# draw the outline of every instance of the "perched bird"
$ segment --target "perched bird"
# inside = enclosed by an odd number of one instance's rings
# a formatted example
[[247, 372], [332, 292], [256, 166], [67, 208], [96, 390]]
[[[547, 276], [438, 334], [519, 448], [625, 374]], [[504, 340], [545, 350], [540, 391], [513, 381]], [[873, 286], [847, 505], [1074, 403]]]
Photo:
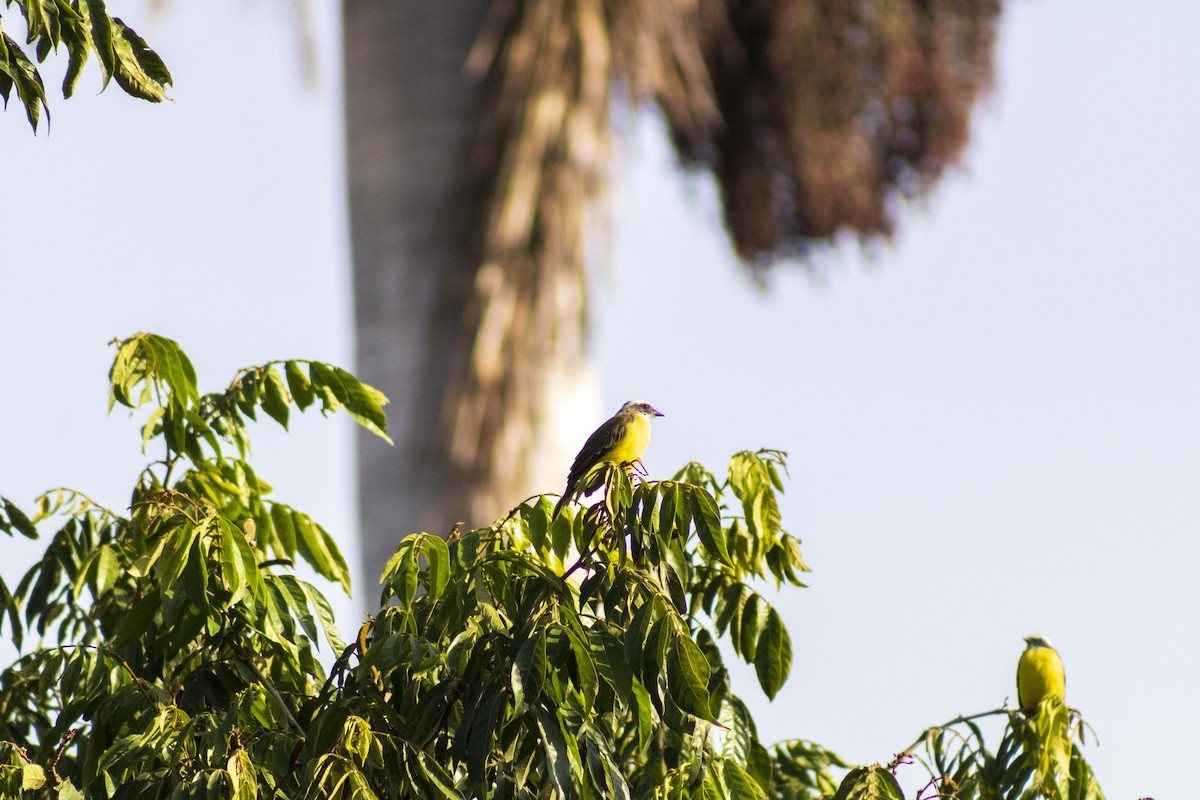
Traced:
[[646, 402], [630, 401], [625, 403], [615, 415], [602, 424], [593, 432], [575, 458], [569, 473], [566, 488], [552, 515], [552, 519], [556, 519], [564, 506], [576, 497], [581, 488], [579, 484], [594, 466], [607, 461], [632, 469], [641, 466], [641, 458], [650, 442], [650, 418], [666, 416]]
[[1042, 699], [1048, 696], [1054, 696], [1063, 699], [1065, 690], [1065, 672], [1060, 656], [1044, 636], [1034, 635], [1024, 638], [1027, 646], [1020, 656], [1017, 669], [1018, 706], [1025, 711], [1036, 709]]

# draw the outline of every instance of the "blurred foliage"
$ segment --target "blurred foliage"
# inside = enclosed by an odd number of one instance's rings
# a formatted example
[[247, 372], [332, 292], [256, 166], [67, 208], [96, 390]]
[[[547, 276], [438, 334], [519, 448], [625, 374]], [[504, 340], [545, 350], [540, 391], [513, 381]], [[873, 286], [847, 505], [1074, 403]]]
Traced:
[[[326, 597], [291, 572], [296, 559], [349, 590], [348, 570], [331, 536], [305, 513], [266, 498], [271, 489], [250, 467], [247, 423], [261, 412], [286, 427], [292, 409], [346, 410], [358, 423], [385, 438], [384, 397], [343, 370], [320, 362], [282, 361], [240, 371], [225, 391], [201, 396], [191, 363], [175, 341], [141, 333], [119, 342], [110, 375], [111, 405], [150, 410], [140, 432], [144, 451], [163, 451], [137, 478], [127, 517], [66, 488], [38, 497], [31, 514], [0, 498], [0, 531], [35, 538], [51, 527], [46, 553], [11, 590], [0, 581], [0, 620], [22, 652], [0, 676], [0, 797], [34, 797], [53, 789], [59, 798], [775, 798], [903, 798], [893, 773], [908, 751], [891, 765], [853, 768], [817, 744], [798, 739], [766, 747], [724, 664], [727, 653], [752, 664], [766, 696], [775, 697], [791, 671], [794, 645], [781, 617], [761, 591], [763, 584], [801, 586], [806, 567], [798, 540], [781, 528], [778, 503], [784, 455], [770, 450], [736, 453], [723, 480], [693, 462], [668, 481], [638, 481], [614, 464], [601, 464], [584, 479], [602, 499], [553, 518], [549, 497], [530, 498], [489, 527], [442, 537], [420, 532], [403, 539], [382, 571], [380, 609], [346, 642], [338, 635]], [[991, 755], [970, 719], [966, 735], [945, 725], [922, 734], [938, 792], [951, 797], [1102, 798], [1089, 769], [1071, 740], [1066, 709], [1049, 701], [1031, 721], [1013, 711], [1001, 748]], [[332, 648], [327, 670], [315, 656], [322, 639]]]
[[[100, 67], [105, 88], [112, 79], [129, 95], [158, 103], [165, 98], [165, 89], [172, 81], [170, 73], [162, 60], [135, 31], [118, 18], [109, 16], [104, 0], [5, 0], [6, 9], [16, 7], [21, 13], [26, 28], [25, 45], [40, 65], [51, 52], [67, 51], [67, 66], [61, 89], [65, 99], [72, 95], [84, 65], [92, 54]], [[11, 14], [7, 19], [0, 15], [0, 94], [6, 106], [15, 87], [17, 99], [25, 109], [30, 125], [36, 130], [43, 110], [49, 115], [45, 86], [38, 67], [18, 42], [4, 30], [4, 22], [16, 18]]]

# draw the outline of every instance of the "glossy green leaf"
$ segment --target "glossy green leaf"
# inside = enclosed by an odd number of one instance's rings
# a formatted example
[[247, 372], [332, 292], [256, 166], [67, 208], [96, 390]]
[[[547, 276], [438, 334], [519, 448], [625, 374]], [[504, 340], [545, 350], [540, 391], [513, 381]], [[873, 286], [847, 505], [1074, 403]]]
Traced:
[[426, 588], [429, 598], [436, 601], [442, 594], [449, 581], [450, 573], [450, 556], [448, 548], [444, 540], [436, 536], [426, 535], [424, 553], [427, 565], [426, 572]]
[[711, 497], [701, 489], [697, 488], [690, 492], [690, 508], [697, 535], [709, 556], [727, 565], [732, 566], [719, 515]]
[[755, 659], [761, 634], [768, 618], [770, 609], [767, 603], [759, 595], [751, 593], [747, 599], [742, 609], [739, 623], [736, 630], [738, 651], [746, 660], [750, 661]]
[[8, 521], [8, 525], [3, 526], [3, 530], [14, 529], [27, 538], [34, 540], [38, 538], [37, 529], [24, 512], [7, 499], [4, 499], [4, 509]]
[[163, 61], [139, 35], [117, 18], [110, 18], [110, 26], [113, 57], [112, 76], [123, 90], [132, 96], [152, 102], [161, 102], [165, 97], [165, 87], [171, 84], [172, 79]]
[[20, 100], [25, 109], [30, 126], [36, 131], [42, 109], [49, 115], [49, 109], [46, 102], [44, 86], [36, 67], [22, 51], [19, 44], [5, 33], [0, 38], [4, 45], [0, 53], [5, 59], [0, 65], [0, 71], [5, 75], [7, 88], [15, 85]]
[[667, 668], [668, 680], [674, 700], [681, 710], [705, 720], [712, 721], [716, 720], [711, 707], [711, 700], [708, 688], [710, 673], [710, 664], [698, 645], [687, 634], [679, 634], [672, 641], [667, 652]]
[[294, 555], [297, 551], [297, 537], [291, 509], [281, 504], [270, 504], [270, 516], [281, 549], [288, 556]]
[[113, 40], [114, 36], [112, 23], [102, 0], [80, 0], [78, 7], [85, 19], [100, 66], [104, 85], [106, 88], [116, 67]]
[[767, 696], [773, 699], [789, 676], [792, 666], [793, 657], [790, 637], [778, 612], [772, 608], [767, 615], [766, 620], [758, 639], [754, 660], [756, 671], [760, 685]]

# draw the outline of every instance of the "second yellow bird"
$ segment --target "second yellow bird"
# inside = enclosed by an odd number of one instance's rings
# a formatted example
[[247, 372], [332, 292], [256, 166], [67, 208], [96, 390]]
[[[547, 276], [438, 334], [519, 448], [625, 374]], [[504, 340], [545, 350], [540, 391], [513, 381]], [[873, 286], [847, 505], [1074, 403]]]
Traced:
[[1021, 709], [1028, 711], [1035, 709], [1044, 697], [1053, 696], [1062, 699], [1065, 693], [1065, 671], [1060, 656], [1045, 637], [1038, 635], [1025, 637], [1026, 647], [1019, 659], [1017, 673], [1018, 702]]

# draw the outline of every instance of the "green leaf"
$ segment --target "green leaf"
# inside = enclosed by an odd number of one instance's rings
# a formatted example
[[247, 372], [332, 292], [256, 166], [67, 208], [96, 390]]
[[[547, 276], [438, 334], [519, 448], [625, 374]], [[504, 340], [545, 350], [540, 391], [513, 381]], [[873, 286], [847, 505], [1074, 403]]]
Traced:
[[242, 534], [225, 520], [221, 518], [216, 525], [219, 543], [220, 563], [226, 586], [232, 593], [230, 600], [231, 604], [238, 602], [246, 593], [246, 586], [248, 577], [234, 538]]
[[200, 527], [188, 523], [172, 527], [162, 534], [164, 541], [162, 556], [155, 561], [152, 567], [162, 586], [171, 586], [178, 580], [191, 556], [192, 545], [199, 535]]
[[617, 696], [629, 703], [633, 677], [624, 654], [620, 640], [606, 631], [593, 629], [586, 631], [599, 676], [612, 687]]
[[313, 361], [309, 363], [309, 377], [312, 385], [320, 391], [325, 411], [337, 410], [348, 401], [348, 393], [336, 373], [333, 367], [325, 363]]
[[204, 554], [201, 541], [198, 537], [194, 542], [188, 554], [188, 558], [180, 575], [178, 584], [172, 583], [172, 590], [181, 589], [194, 606], [207, 612], [209, 605], [208, 589], [209, 583], [209, 565], [205, 563]]
[[71, 97], [89, 55], [89, 46], [83, 13], [77, 11], [64, 0], [57, 0], [57, 5], [61, 27], [61, 39], [68, 49], [68, 65], [62, 85], [64, 99]]
[[311, 521], [306, 515], [293, 511], [292, 520], [297, 539], [297, 549], [299, 553], [319, 575], [329, 580], [337, 581], [349, 596], [351, 588], [349, 571], [345, 561], [332, 537], [319, 525]]
[[424, 541], [424, 552], [427, 564], [426, 575], [426, 586], [429, 598], [435, 601], [441, 596], [449, 581], [450, 569], [450, 556], [448, 548], [444, 540], [437, 536], [427, 535]]
[[758, 784], [737, 762], [730, 760], [721, 761], [723, 780], [731, 798], [736, 798], [740, 800], [767, 800], [766, 795]]
[[81, 595], [83, 586], [87, 585], [91, 590], [93, 599], [97, 600], [111, 588], [123, 570], [115, 545], [108, 544], [94, 550], [85, 562], [73, 587], [73, 594], [76, 599]]
[[526, 706], [538, 703], [545, 683], [547, 664], [547, 638], [540, 632], [522, 643], [513, 662], [510, 679], [513, 692], [514, 704], [519, 714]]
[[548, 533], [553, 506], [547, 497], [543, 495], [535, 505], [522, 505], [520, 514], [526, 527], [528, 537], [536, 553], [543, 556], [546, 552]]
[[270, 509], [270, 515], [280, 548], [285, 555], [289, 557], [294, 556], [297, 551], [297, 540], [296, 531], [292, 516], [292, 510], [283, 504], [273, 503]]
[[21, 786], [22, 790], [32, 790], [41, 789], [46, 782], [45, 774], [43, 768], [37, 764], [29, 763], [22, 764], [22, 782]]
[[335, 372], [346, 391], [345, 403], [348, 413], [361, 425], [390, 444], [394, 443], [387, 434], [387, 419], [382, 407], [389, 402], [383, 393], [374, 388], [360, 382], [348, 372], [336, 367]]
[[263, 396], [261, 402], [261, 406], [266, 413], [286, 430], [288, 426], [289, 412], [288, 390], [283, 378], [273, 365], [267, 369]]
[[143, 440], [142, 453], [146, 453], [149, 442], [154, 435], [162, 432], [157, 428], [161, 422], [166, 411], [166, 407], [160, 406], [154, 409], [143, 428]]
[[590, 711], [599, 689], [596, 665], [586, 638], [574, 625], [566, 628], [576, 668], [577, 686], [580, 691], [585, 711]]
[[[20, 606], [18, 601], [9, 590], [1, 577], [0, 579], [0, 606], [3, 610], [9, 622], [12, 642], [16, 649], [20, 650], [23, 639], [23, 627], [20, 614]], [[0, 620], [0, 628], [2, 628], [2, 620]]]
[[768, 697], [773, 699], [791, 672], [793, 656], [790, 637], [778, 612], [773, 607], [769, 612], [758, 640], [754, 658], [756, 671], [760, 685]]
[[852, 769], [845, 777], [834, 795], [833, 800], [904, 800], [904, 795], [895, 778], [888, 770], [877, 765]]
[[311, 405], [315, 396], [311, 383], [300, 366], [300, 362], [290, 360], [285, 363], [285, 373], [289, 390], [297, 407], [303, 411]]
[[733, 566], [727, 548], [724, 532], [721, 525], [720, 517], [713, 499], [703, 489], [696, 487], [689, 492], [693, 520], [697, 534], [703, 546], [710, 556], [729, 566]]
[[471, 779], [478, 785], [486, 781], [486, 766], [488, 757], [492, 751], [501, 704], [505, 702], [505, 694], [499, 690], [487, 693], [482, 706], [474, 717], [468, 732], [468, 741], [465, 762]]
[[114, 58], [112, 76], [129, 95], [153, 102], [161, 102], [165, 96], [165, 86], [172, 84], [172, 79], [163, 61], [139, 35], [118, 18], [111, 18], [112, 44]]
[[749, 763], [751, 753], [756, 742], [756, 733], [752, 717], [742, 701], [738, 697], [727, 696], [721, 705], [718, 721], [723, 728], [719, 753], [722, 757], [732, 759], [742, 764]]
[[654, 731], [653, 702], [646, 687], [639, 681], [634, 681], [632, 685], [634, 704], [636, 711], [637, 733], [637, 748], [644, 751], [650, 744]]
[[0, 39], [4, 45], [0, 52], [6, 59], [0, 62], [0, 71], [6, 75], [10, 87], [15, 84], [18, 96], [23, 104], [31, 127], [36, 131], [42, 108], [49, 116], [49, 110], [45, 97], [44, 85], [35, 66], [22, 51], [18, 43], [6, 34], [1, 34]]
[[389, 401], [381, 392], [360, 382], [347, 371], [316, 361], [309, 363], [309, 378], [321, 397], [324, 411], [332, 411], [343, 406], [356, 422], [391, 444], [392, 440], [386, 434], [386, 416], [381, 408]]
[[32, 42], [44, 33], [46, 26], [45, 11], [42, 6], [42, 0], [23, 0], [22, 6], [26, 18], [27, 32], [27, 41]]
[[335, 653], [342, 653], [347, 646], [340, 636], [336, 625], [333, 612], [329, 602], [323, 595], [307, 582], [297, 580], [298, 584], [302, 587], [323, 627], [326, 637]]
[[[32, 540], [36, 540], [38, 537], [37, 529], [27, 516], [16, 506], [10, 500], [4, 499], [4, 508], [10, 525], [23, 535]], [[8, 529], [6, 525], [4, 529]]]
[[668, 648], [667, 660], [668, 684], [671, 688], [673, 698], [681, 710], [708, 721], [717, 721], [712, 711], [708, 683], [711, 671], [710, 664], [699, 646], [687, 634], [678, 634]]
[[559, 800], [566, 800], [577, 795], [574, 785], [571, 768], [572, 759], [567, 740], [557, 721], [540, 706], [534, 709], [550, 781]]
[[85, 796], [73, 784], [69, 779], [64, 779], [58, 786], [57, 800], [85, 800]]
[[233, 604], [248, 596], [258, 599], [263, 599], [265, 591], [255, 553], [250, 544], [244, 531], [229, 520], [221, 517], [217, 523], [221, 555], [221, 563], [226, 583], [232, 592], [229, 602]]
[[753, 660], [756, 656], [759, 639], [768, 615], [769, 605], [758, 595], [752, 593], [743, 606], [739, 623], [736, 628], [736, 634], [738, 638], [736, 645], [738, 650], [747, 661]]
[[148, 629], [162, 607], [161, 595], [155, 591], [147, 594], [135, 602], [128, 612], [122, 615], [110, 642], [113, 647], [123, 647], [139, 639]]
[[152, 370], [167, 383], [171, 392], [179, 397], [181, 403], [197, 403], [199, 399], [195, 370], [190, 360], [176, 341], [156, 334], [138, 334], [133, 338], [140, 338], [144, 345], [147, 361]]
[[107, 87], [116, 67], [113, 46], [113, 30], [112, 23], [107, 13], [103, 0], [82, 0], [78, 7], [90, 31], [90, 38], [100, 64], [103, 82], [103, 86]]
[[437, 797], [446, 800], [463, 800], [464, 796], [456, 788], [452, 777], [436, 760], [423, 751], [408, 755], [409, 751], [405, 748], [406, 756], [406, 764], [420, 775], [424, 791], [423, 797]]

